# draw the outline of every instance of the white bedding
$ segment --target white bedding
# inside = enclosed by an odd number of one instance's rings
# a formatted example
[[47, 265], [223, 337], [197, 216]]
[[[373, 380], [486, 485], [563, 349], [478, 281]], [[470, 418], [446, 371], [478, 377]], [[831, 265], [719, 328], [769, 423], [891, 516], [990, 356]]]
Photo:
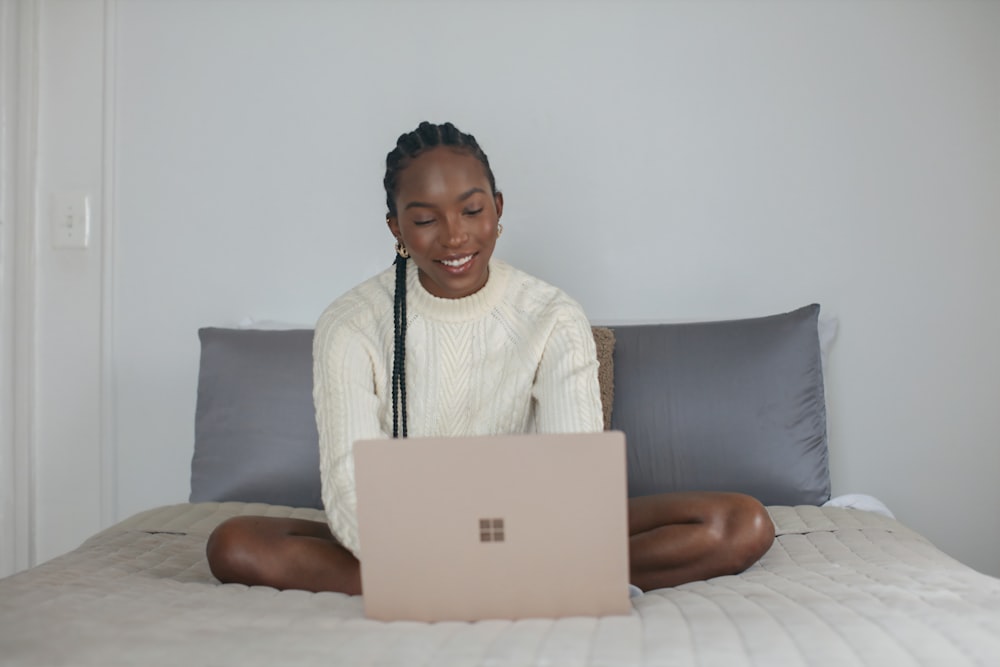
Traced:
[[977, 573], [947, 556], [915, 532], [887, 516], [844, 508], [771, 507], [779, 539], [761, 562], [742, 574], [650, 592], [633, 600], [634, 612], [626, 617], [426, 624], [374, 622], [363, 619], [360, 598], [219, 584], [210, 576], [204, 556], [205, 537], [223, 518], [243, 513], [323, 519], [320, 511], [238, 503], [202, 503], [164, 507], [140, 514], [97, 534], [73, 552], [28, 571], [0, 581], [0, 664], [7, 665], [427, 665], [437, 667], [452, 665], [608, 665], [933, 665], [1000, 664], [1000, 580]]

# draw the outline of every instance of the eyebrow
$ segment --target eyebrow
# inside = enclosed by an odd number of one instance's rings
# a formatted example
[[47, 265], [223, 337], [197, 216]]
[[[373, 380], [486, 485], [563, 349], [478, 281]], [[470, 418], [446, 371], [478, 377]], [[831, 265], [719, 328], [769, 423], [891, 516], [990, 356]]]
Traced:
[[[462, 202], [466, 200], [476, 193], [485, 193], [485, 190], [479, 187], [473, 187], [459, 196], [456, 201]], [[416, 201], [407, 203], [403, 210], [408, 210], [412, 208], [436, 208], [434, 204]]]

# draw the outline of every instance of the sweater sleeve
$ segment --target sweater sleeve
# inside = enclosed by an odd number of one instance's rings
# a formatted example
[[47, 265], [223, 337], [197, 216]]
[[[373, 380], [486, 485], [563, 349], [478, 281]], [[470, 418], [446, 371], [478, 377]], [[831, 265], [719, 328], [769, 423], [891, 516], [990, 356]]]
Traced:
[[353, 443], [360, 439], [387, 437], [379, 423], [379, 401], [376, 385], [376, 357], [370, 340], [345, 322], [343, 309], [332, 308], [325, 313], [317, 324], [314, 340], [314, 396], [318, 432], [323, 504], [331, 531], [342, 545], [359, 557], [359, 545], [356, 510], [357, 506], [354, 471]]
[[603, 411], [601, 406], [596, 348], [590, 324], [579, 304], [568, 300], [558, 305], [553, 327], [544, 347], [534, 382], [532, 393], [535, 406], [535, 429], [542, 433], [568, 433], [595, 432], [603, 430]]

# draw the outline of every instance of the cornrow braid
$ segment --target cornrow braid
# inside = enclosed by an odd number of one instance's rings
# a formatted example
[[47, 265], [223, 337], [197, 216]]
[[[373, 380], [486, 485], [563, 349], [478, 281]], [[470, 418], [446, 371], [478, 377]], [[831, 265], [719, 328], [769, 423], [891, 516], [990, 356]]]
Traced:
[[388, 215], [394, 218], [397, 214], [395, 199], [398, 192], [398, 175], [408, 166], [410, 161], [426, 150], [438, 146], [446, 146], [465, 150], [482, 163], [491, 188], [491, 195], [496, 193], [495, 179], [487, 157], [473, 135], [461, 132], [450, 122], [437, 125], [424, 121], [414, 131], [400, 135], [394, 149], [386, 156], [386, 170], [384, 182]]
[[[397, 216], [396, 201], [399, 175], [411, 162], [425, 150], [439, 146], [446, 146], [464, 150], [481, 162], [490, 185], [492, 195], [496, 195], [495, 179], [487, 157], [473, 135], [462, 132], [449, 122], [438, 125], [423, 121], [414, 131], [400, 135], [394, 149], [386, 156], [386, 170], [383, 182], [386, 194], [387, 218]], [[398, 255], [395, 260], [396, 276], [394, 299], [394, 340], [392, 382], [393, 420], [393, 438], [407, 437], [406, 381], [405, 373], [406, 305], [406, 258]]]

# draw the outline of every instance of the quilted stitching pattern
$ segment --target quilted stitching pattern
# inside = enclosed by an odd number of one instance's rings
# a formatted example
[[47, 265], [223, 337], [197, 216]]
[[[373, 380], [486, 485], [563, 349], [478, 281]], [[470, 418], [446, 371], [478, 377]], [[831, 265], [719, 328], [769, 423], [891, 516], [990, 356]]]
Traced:
[[205, 503], [159, 508], [137, 515], [100, 533], [71, 553], [0, 582], [0, 664], [35, 665], [199, 664], [284, 665], [487, 665], [630, 666], [651, 665], [810, 665], [995, 664], [1000, 652], [1000, 581], [977, 573], [938, 551], [930, 542], [896, 521], [853, 509], [769, 507], [780, 538], [762, 561], [743, 574], [654, 591], [635, 599], [632, 616], [464, 623], [381, 623], [363, 619], [360, 598], [219, 584], [210, 575], [204, 557], [205, 536], [227, 516], [258, 513], [323, 520], [321, 511], [239, 503]]

